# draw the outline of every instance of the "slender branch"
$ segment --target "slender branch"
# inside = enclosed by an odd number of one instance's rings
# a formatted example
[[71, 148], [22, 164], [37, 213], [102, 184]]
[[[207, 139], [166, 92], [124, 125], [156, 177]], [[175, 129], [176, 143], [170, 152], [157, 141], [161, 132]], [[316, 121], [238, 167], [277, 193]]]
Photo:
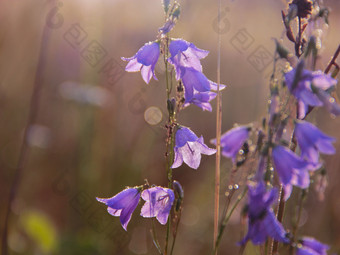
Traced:
[[36, 122], [39, 107], [40, 99], [40, 92], [43, 85], [43, 71], [46, 64], [45, 59], [45, 54], [47, 50], [48, 44], [48, 40], [50, 32], [49, 28], [45, 26], [42, 33], [41, 44], [37, 66], [33, 91], [31, 97], [28, 116], [24, 132], [22, 143], [20, 149], [19, 157], [15, 171], [14, 177], [10, 191], [9, 197], [6, 206], [5, 219], [2, 238], [2, 255], [8, 255], [8, 248], [7, 244], [8, 236], [8, 227], [10, 219], [12, 205], [17, 195], [19, 188], [20, 182], [22, 178], [26, 163], [29, 157], [29, 146], [27, 142], [28, 138], [29, 129], [32, 124]]
[[214, 246], [214, 250], [213, 254], [217, 254], [218, 248], [224, 232], [225, 228], [227, 224], [230, 219], [230, 218], [234, 211], [237, 207], [240, 202], [244, 197], [246, 194], [248, 189], [246, 188], [245, 188], [241, 195], [239, 195], [233, 206], [230, 210], [228, 214], [226, 214], [220, 227], [219, 232], [217, 237], [216, 242]]
[[[284, 190], [282, 185], [281, 183], [280, 188], [279, 205], [277, 213], [277, 220], [281, 223], [283, 219], [285, 204], [284, 195]], [[271, 244], [270, 255], [273, 255], [277, 253], [278, 249], [278, 241], [274, 240], [273, 240]]]
[[[220, 90], [220, 73], [221, 41], [221, 35], [222, 34], [218, 33], [218, 47], [217, 52], [218, 50], [217, 59], [217, 99], [216, 122], [216, 150], [217, 148], [216, 157], [215, 180], [215, 195], [214, 218], [214, 246], [217, 241], [218, 230], [219, 218], [219, 203], [220, 181], [220, 167], [221, 151], [220, 147], [221, 133], [222, 111], [222, 100]], [[218, 27], [221, 23], [221, 0], [218, 0]], [[215, 249], [215, 254], [217, 254], [217, 249]]]
[[332, 65], [336, 65], [336, 63], [335, 62], [340, 53], [340, 45], [339, 45], [336, 51], [331, 60], [327, 66], [324, 72], [326, 74], [328, 74]]
[[154, 219], [152, 219], [152, 226], [151, 233], [153, 241], [154, 244], [159, 253], [159, 254], [163, 255], [160, 245], [158, 241], [157, 234], [155, 228]]

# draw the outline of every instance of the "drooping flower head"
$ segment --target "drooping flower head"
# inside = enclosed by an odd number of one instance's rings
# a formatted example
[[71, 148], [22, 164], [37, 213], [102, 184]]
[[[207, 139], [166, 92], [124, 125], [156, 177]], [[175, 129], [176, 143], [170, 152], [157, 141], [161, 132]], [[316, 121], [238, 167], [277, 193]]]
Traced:
[[296, 255], [327, 255], [327, 251], [329, 248], [329, 246], [321, 243], [315, 239], [310, 237], [304, 237], [301, 241], [297, 246], [296, 251]]
[[[222, 135], [221, 138], [222, 155], [226, 157], [231, 158], [234, 164], [236, 161], [236, 157], [239, 151], [245, 142], [248, 138], [251, 127], [247, 126], [240, 126], [231, 129]], [[216, 145], [216, 139], [214, 139], [210, 142]]]
[[217, 94], [214, 92], [209, 91], [207, 92], [200, 92], [194, 91], [193, 97], [188, 101], [187, 99], [182, 107], [186, 107], [190, 105], [191, 104], [193, 104], [199, 107], [204, 111], [206, 110], [211, 112], [212, 111], [212, 107], [210, 103], [210, 101], [214, 99], [215, 98]]
[[97, 201], [104, 203], [109, 207], [107, 209], [110, 214], [114, 216], [119, 216], [122, 227], [126, 230], [127, 230], [127, 226], [131, 218], [132, 214], [136, 208], [139, 202], [140, 196], [140, 189], [138, 188], [127, 188], [116, 195], [110, 198], [97, 198], [96, 197]]
[[255, 186], [249, 186], [248, 195], [248, 205], [247, 209], [248, 215], [248, 231], [245, 237], [239, 244], [242, 245], [246, 244], [247, 241], [250, 240], [256, 245], [262, 244], [270, 237], [277, 241], [285, 243], [289, 241], [287, 237], [284, 229], [281, 224], [277, 220], [271, 208], [271, 204], [276, 200], [277, 196], [277, 191], [275, 188], [270, 190], [271, 191], [266, 191], [266, 187], [262, 181]]
[[181, 39], [175, 39], [170, 42], [169, 46], [169, 50], [171, 57], [167, 61], [173, 65], [174, 65], [176, 73], [176, 79], [178, 80], [182, 78], [184, 74], [184, 68], [191, 68], [199, 72], [202, 72], [202, 68], [200, 60], [206, 57], [209, 53], [209, 51], [203, 50], [198, 48], [193, 44]]
[[176, 168], [182, 165], [183, 161], [190, 167], [196, 170], [199, 166], [201, 158], [201, 154], [210, 155], [214, 154], [217, 151], [208, 147], [204, 144], [204, 140], [202, 136], [198, 138], [195, 133], [190, 130], [189, 128], [181, 126], [178, 129], [175, 136], [175, 146], [174, 148], [175, 156], [173, 165], [170, 167]]
[[332, 144], [335, 140], [335, 138], [328, 136], [322, 132], [314, 125], [306, 121], [296, 121], [295, 126], [295, 136], [300, 147], [301, 151], [301, 157], [312, 163], [314, 163], [317, 167], [319, 159], [319, 152], [326, 154], [335, 154], [335, 149]]
[[136, 72], [141, 71], [141, 74], [144, 81], [148, 84], [153, 76], [156, 81], [157, 79], [155, 75], [155, 66], [158, 60], [160, 53], [160, 43], [158, 42], [149, 42], [139, 49], [139, 50], [133, 57], [129, 58], [124, 58], [123, 56], [122, 60], [126, 61], [130, 61], [129, 62], [126, 67], [125, 70], [129, 72]]
[[167, 223], [169, 214], [173, 203], [175, 198], [173, 190], [167, 188], [159, 187], [153, 187], [148, 189], [147, 189], [142, 192], [142, 198], [146, 201], [141, 210], [141, 216], [148, 218], [155, 217], [163, 225]]
[[299, 64], [298, 67], [293, 69], [285, 74], [285, 82], [287, 86], [291, 93], [295, 96], [298, 101], [298, 110], [299, 114], [298, 118], [303, 120], [308, 110], [308, 106], [315, 107], [319, 107], [325, 104], [319, 99], [318, 95], [314, 93], [312, 89], [312, 85], [320, 90], [324, 91], [336, 85], [337, 81], [330, 76], [323, 73], [319, 71], [312, 72], [306, 69], [303, 69], [303, 64]]
[[307, 188], [310, 182], [308, 170], [311, 169], [311, 164], [299, 157], [294, 153], [290, 150], [283, 146], [278, 145], [273, 148], [272, 153], [272, 157], [275, 171], [277, 172], [281, 182], [283, 184], [285, 193], [285, 199], [288, 199], [291, 193], [293, 185], [297, 186], [303, 189]]

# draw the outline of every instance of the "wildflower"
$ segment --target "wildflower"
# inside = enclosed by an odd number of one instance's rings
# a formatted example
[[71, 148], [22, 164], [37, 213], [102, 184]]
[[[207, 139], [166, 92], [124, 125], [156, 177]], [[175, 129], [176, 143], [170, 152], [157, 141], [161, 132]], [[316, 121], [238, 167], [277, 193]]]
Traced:
[[[235, 163], [237, 154], [245, 142], [248, 138], [251, 127], [247, 126], [240, 126], [229, 130], [221, 136], [221, 140], [222, 154], [224, 156], [232, 159], [233, 163]], [[214, 139], [210, 142], [216, 145], [216, 139]]]
[[297, 246], [296, 253], [296, 255], [327, 255], [327, 251], [329, 248], [329, 246], [321, 243], [313, 238], [309, 237], [304, 237], [301, 241]]
[[193, 104], [199, 107], [204, 111], [206, 110], [211, 112], [212, 111], [212, 107], [210, 103], [210, 101], [214, 99], [215, 98], [217, 94], [214, 92], [209, 91], [207, 92], [200, 92], [194, 91], [193, 97], [189, 101], [185, 101], [185, 104], [182, 106], [186, 107], [190, 105], [191, 104]]
[[272, 152], [272, 156], [274, 165], [274, 168], [277, 172], [279, 176], [280, 180], [284, 187], [285, 193], [285, 199], [288, 199], [291, 193], [293, 185], [297, 186], [303, 189], [307, 188], [310, 182], [309, 177], [308, 169], [312, 166], [306, 161], [297, 156], [297, 155], [285, 147], [278, 145], [273, 148]]
[[125, 70], [129, 72], [136, 72], [141, 71], [141, 74], [144, 81], [148, 84], [152, 77], [153, 76], [155, 80], [157, 80], [154, 69], [159, 57], [160, 53], [160, 46], [159, 42], [150, 42], [148, 43], [147, 43], [141, 48], [139, 50], [133, 57], [129, 58], [124, 58], [123, 56], [122, 60], [126, 61], [130, 61], [129, 62], [126, 67]]
[[[212, 111], [212, 107], [211, 106], [210, 101], [214, 99], [217, 95], [216, 93], [212, 91], [200, 92], [194, 89], [193, 90], [193, 95], [191, 99], [188, 99], [191, 97], [186, 94], [186, 98], [185, 102], [183, 106], [186, 107], [190, 105], [191, 104], [193, 104], [199, 107], [204, 111], [206, 110], [211, 112]], [[217, 84], [209, 80], [208, 81], [210, 84], [210, 89], [213, 90], [217, 91]], [[222, 84], [220, 84], [220, 91], [224, 89], [226, 86]]]
[[185, 88], [184, 93], [185, 99], [187, 102], [192, 100], [195, 92], [207, 92], [211, 90], [213, 82], [207, 79], [207, 78], [203, 73], [192, 68], [182, 68], [182, 74], [183, 72], [182, 80], [184, 88]]
[[154, 187], [147, 189], [142, 192], [142, 198], [146, 201], [141, 210], [141, 216], [148, 218], [155, 217], [162, 225], [166, 224], [173, 203], [175, 198], [174, 193], [171, 189], [160, 187]]
[[306, 18], [311, 14], [312, 8], [312, 2], [311, 2], [308, 0], [293, 0], [291, 4], [289, 5], [295, 4], [297, 7], [297, 15], [301, 18]]
[[336, 85], [337, 81], [331, 77], [319, 71], [312, 72], [303, 68], [303, 64], [300, 63], [297, 68], [301, 70], [293, 69], [285, 74], [285, 81], [287, 86], [290, 91], [296, 98], [298, 100], [299, 114], [298, 118], [300, 119], [304, 118], [308, 110], [308, 106], [316, 107], [321, 106], [325, 104], [312, 89], [312, 86], [324, 92], [324, 91], [333, 87]]
[[131, 218], [132, 214], [136, 208], [139, 202], [140, 196], [140, 189], [138, 188], [126, 188], [126, 189], [122, 191], [116, 195], [110, 198], [97, 198], [96, 197], [97, 201], [104, 203], [108, 206], [108, 211], [111, 215], [120, 217], [121, 224], [124, 229], [127, 230], [127, 226]]
[[295, 124], [295, 134], [296, 138], [301, 150], [301, 157], [307, 159], [307, 161], [314, 163], [316, 165], [318, 164], [319, 152], [326, 154], [335, 154], [335, 149], [332, 144], [335, 140], [335, 138], [328, 136], [322, 132], [314, 125], [306, 121], [297, 121]]
[[261, 182], [255, 187], [249, 186], [248, 195], [248, 204], [247, 208], [248, 218], [248, 231], [246, 235], [243, 240], [238, 244], [245, 245], [248, 240], [252, 240], [253, 244], [258, 245], [262, 244], [266, 241], [267, 237], [270, 237], [277, 241], [285, 243], [289, 241], [287, 237], [284, 229], [281, 224], [277, 220], [275, 216], [273, 211], [270, 206], [277, 198], [277, 190], [274, 188], [267, 192], [263, 182]]
[[204, 144], [204, 140], [202, 136], [199, 139], [189, 128], [185, 127], [179, 127], [176, 133], [175, 138], [175, 149], [174, 147], [175, 156], [173, 165], [170, 167], [176, 168], [182, 165], [183, 161], [190, 167], [196, 170], [199, 166], [201, 158], [201, 154], [210, 155], [214, 154], [217, 151], [208, 147]]
[[176, 79], [178, 80], [182, 78], [184, 74], [184, 70], [181, 68], [191, 68], [199, 72], [202, 72], [202, 67], [200, 63], [200, 59], [205, 58], [209, 53], [209, 51], [203, 50], [198, 48], [193, 44], [181, 39], [173, 39], [169, 45], [169, 49], [171, 56], [167, 61], [173, 65], [174, 65], [176, 73]]

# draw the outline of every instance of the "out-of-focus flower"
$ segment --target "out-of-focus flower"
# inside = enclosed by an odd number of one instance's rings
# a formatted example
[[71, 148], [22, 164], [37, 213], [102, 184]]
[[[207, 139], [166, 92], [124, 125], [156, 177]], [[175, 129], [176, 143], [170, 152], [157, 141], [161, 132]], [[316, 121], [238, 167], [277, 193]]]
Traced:
[[296, 255], [327, 255], [327, 251], [329, 248], [329, 246], [321, 243], [315, 239], [311, 237], [304, 237], [301, 241], [297, 246], [296, 251]]
[[289, 242], [289, 240], [286, 236], [286, 232], [282, 226], [277, 220], [271, 208], [271, 204], [277, 199], [277, 190], [274, 188], [267, 192], [263, 182], [259, 182], [255, 187], [249, 185], [248, 196], [248, 205], [247, 209], [248, 215], [248, 231], [246, 235], [243, 240], [238, 244], [245, 245], [248, 240], [252, 240], [253, 244], [258, 245], [262, 244], [270, 237], [277, 241], [285, 243]]
[[167, 188], [159, 187], [153, 187], [148, 189], [147, 189], [142, 192], [142, 198], [146, 201], [141, 210], [141, 216], [148, 218], [155, 217], [163, 225], [167, 223], [168, 217], [173, 203], [175, 198], [173, 190]]
[[175, 149], [174, 147], [175, 156], [173, 165], [170, 167], [176, 168], [182, 165], [183, 161], [191, 168], [196, 169], [200, 166], [201, 154], [210, 155], [214, 154], [217, 151], [208, 147], [204, 144], [204, 140], [202, 136], [199, 139], [189, 128], [185, 127], [179, 127], [176, 133], [175, 138]]
[[110, 198], [97, 198], [96, 197], [97, 201], [104, 203], [109, 207], [107, 209], [110, 214], [114, 216], [119, 216], [120, 218], [121, 224], [124, 229], [127, 230], [127, 226], [131, 218], [132, 214], [136, 208], [139, 202], [140, 196], [140, 189], [138, 188], [127, 188], [116, 195]]
[[194, 44], [181, 39], [173, 39], [169, 45], [169, 49], [171, 56], [167, 61], [173, 65], [174, 65], [176, 73], [176, 79], [178, 80], [182, 78], [184, 74], [184, 68], [191, 68], [199, 72], [202, 72], [202, 67], [199, 59], [205, 58], [209, 53], [209, 51], [204, 50], [197, 48]]
[[[247, 126], [240, 126], [229, 130], [221, 136], [221, 140], [222, 154], [224, 156], [232, 159], [233, 163], [235, 163], [237, 154], [243, 145], [246, 140], [248, 139], [250, 130], [251, 130], [251, 127]], [[211, 142], [212, 143], [216, 145], [216, 139], [212, 139]]]
[[301, 157], [308, 161], [314, 163], [317, 167], [319, 159], [319, 152], [326, 154], [335, 154], [335, 149], [332, 144], [335, 140], [335, 138], [328, 136], [322, 132], [314, 125], [306, 121], [296, 121], [295, 126], [295, 136], [300, 147], [301, 151]]
[[296, 98], [298, 100], [299, 114], [298, 118], [300, 119], [304, 118], [308, 110], [308, 106], [315, 107], [325, 105], [325, 102], [319, 98], [319, 96], [312, 91], [312, 85], [316, 88], [326, 93], [325, 90], [326, 90], [336, 85], [337, 81], [330, 76], [325, 74], [319, 71], [312, 72], [303, 68], [299, 73], [295, 68], [285, 74], [285, 81], [287, 86], [290, 91]]
[[323, 104], [328, 111], [336, 116], [340, 115], [340, 106], [332, 96], [327, 92], [321, 89], [317, 88], [312, 85], [312, 88], [313, 90], [316, 94], [318, 98]]
[[166, 34], [170, 32], [172, 30], [176, 23], [176, 20], [174, 19], [168, 19], [165, 23], [163, 27], [159, 28], [159, 30], [162, 34]]
[[308, 0], [293, 0], [291, 4], [289, 5], [295, 4], [297, 7], [297, 16], [301, 17], [302, 18], [306, 18], [311, 14], [312, 10], [312, 2]]
[[126, 67], [125, 70], [129, 72], [136, 72], [141, 71], [141, 73], [143, 80], [148, 84], [151, 79], [153, 76], [155, 80], [157, 80], [154, 69], [159, 57], [160, 53], [160, 43], [158, 42], [150, 42], [148, 43], [147, 43], [141, 48], [139, 50], [134, 56], [130, 58], [126, 58], [122, 57], [122, 60], [126, 61], [130, 61], [129, 62]]
[[297, 186], [303, 189], [307, 188], [310, 182], [309, 177], [308, 169], [311, 169], [311, 164], [299, 157], [294, 153], [290, 150], [280, 145], [278, 145], [273, 148], [272, 152], [272, 156], [275, 170], [278, 173], [280, 180], [284, 187], [285, 193], [285, 199], [288, 199], [291, 193], [292, 189], [292, 185]]

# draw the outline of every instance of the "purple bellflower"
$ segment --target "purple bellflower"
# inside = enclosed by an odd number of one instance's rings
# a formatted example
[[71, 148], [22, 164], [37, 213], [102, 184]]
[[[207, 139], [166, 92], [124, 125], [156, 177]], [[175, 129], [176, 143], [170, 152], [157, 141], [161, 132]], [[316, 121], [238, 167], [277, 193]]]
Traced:
[[[199, 107], [204, 111], [206, 110], [211, 112], [212, 111], [212, 107], [210, 103], [210, 101], [214, 99], [217, 95], [218, 94], [212, 91], [202, 92], [200, 92], [194, 89], [192, 98], [190, 100], [186, 99], [184, 104], [183, 107], [186, 107], [190, 105], [191, 104], [193, 104]], [[211, 90], [217, 91], [217, 87], [218, 85], [216, 83], [209, 81]], [[220, 84], [220, 91], [224, 89], [226, 86], [222, 84]]]
[[[287, 86], [291, 93], [295, 96], [298, 101], [298, 110], [299, 114], [298, 118], [300, 119], [304, 118], [308, 110], [308, 106], [315, 107], [324, 105], [324, 102], [321, 101], [318, 96], [314, 93], [312, 89], [312, 85], [320, 90], [324, 91], [336, 85], [337, 81], [328, 75], [325, 74], [320, 71], [311, 72], [310, 70], [302, 69], [300, 77], [296, 77], [297, 69], [293, 69], [285, 74], [285, 81]], [[296, 83], [295, 79], [299, 79]]]
[[217, 151], [208, 147], [204, 144], [204, 140], [202, 136], [199, 139], [189, 128], [185, 127], [179, 127], [176, 133], [175, 138], [175, 146], [174, 150], [175, 154], [174, 161], [172, 168], [176, 168], [182, 165], [183, 161], [191, 168], [196, 169], [200, 166], [201, 154], [210, 155], [214, 154]]
[[258, 245], [262, 244], [266, 241], [267, 237], [270, 237], [277, 241], [285, 243], [289, 242], [289, 240], [286, 236], [286, 233], [282, 225], [277, 220], [272, 209], [270, 207], [272, 203], [276, 201], [277, 197], [277, 190], [274, 188], [267, 192], [263, 182], [259, 182], [256, 187], [249, 186], [248, 195], [248, 231], [246, 235], [243, 240], [238, 244], [245, 245], [248, 240], [252, 241], [254, 245]]
[[313, 238], [309, 237], [304, 237], [301, 241], [301, 243], [297, 245], [296, 251], [296, 255], [327, 255], [327, 251], [329, 248], [329, 246], [321, 243]]
[[184, 68], [191, 68], [199, 72], [202, 72], [202, 68], [200, 60], [206, 57], [209, 53], [209, 51], [204, 50], [197, 48], [194, 44], [181, 39], [173, 39], [169, 45], [169, 49], [171, 56], [168, 60], [168, 62], [174, 65], [176, 73], [176, 79], [178, 80], [182, 78], [184, 74]]
[[157, 79], [155, 75], [155, 66], [158, 60], [160, 53], [160, 43], [158, 42], [149, 42], [139, 49], [139, 50], [133, 57], [129, 58], [124, 58], [123, 56], [122, 60], [126, 61], [130, 61], [129, 62], [126, 67], [125, 70], [129, 72], [136, 72], [141, 71], [141, 74], [144, 81], [148, 84], [153, 76], [156, 81]]
[[142, 198], [146, 201], [141, 210], [141, 216], [148, 218], [155, 217], [163, 225], [167, 224], [169, 214], [173, 203], [175, 198], [174, 193], [171, 189], [159, 187], [153, 187], [148, 189], [147, 189], [142, 192]]
[[136, 208], [139, 202], [140, 196], [140, 189], [136, 188], [127, 188], [111, 198], [97, 198], [96, 197], [97, 201], [104, 203], [109, 207], [107, 209], [110, 214], [114, 216], [119, 216], [120, 218], [121, 224], [123, 228], [127, 231], [127, 226], [131, 218], [132, 214]]
[[283, 185], [285, 193], [285, 200], [287, 200], [291, 193], [293, 185], [304, 189], [308, 187], [310, 182], [309, 178], [309, 174], [308, 170], [312, 167], [314, 167], [313, 165], [299, 157], [294, 153], [290, 150], [283, 146], [278, 145], [273, 148], [272, 152], [272, 156], [274, 167], [278, 174], [281, 182]]
[[[247, 126], [240, 126], [231, 129], [222, 135], [221, 138], [222, 155], [226, 157], [231, 158], [234, 164], [236, 162], [236, 158], [239, 151], [243, 145], [246, 140], [248, 139], [250, 130], [251, 130], [251, 127]], [[216, 145], [216, 139], [212, 139], [211, 142], [212, 143]]]
[[306, 121], [297, 121], [295, 124], [295, 136], [300, 147], [301, 151], [301, 157], [314, 164], [318, 168], [319, 152], [326, 154], [335, 154], [335, 149], [332, 144], [335, 140], [335, 138], [328, 136], [322, 132], [314, 125]]

